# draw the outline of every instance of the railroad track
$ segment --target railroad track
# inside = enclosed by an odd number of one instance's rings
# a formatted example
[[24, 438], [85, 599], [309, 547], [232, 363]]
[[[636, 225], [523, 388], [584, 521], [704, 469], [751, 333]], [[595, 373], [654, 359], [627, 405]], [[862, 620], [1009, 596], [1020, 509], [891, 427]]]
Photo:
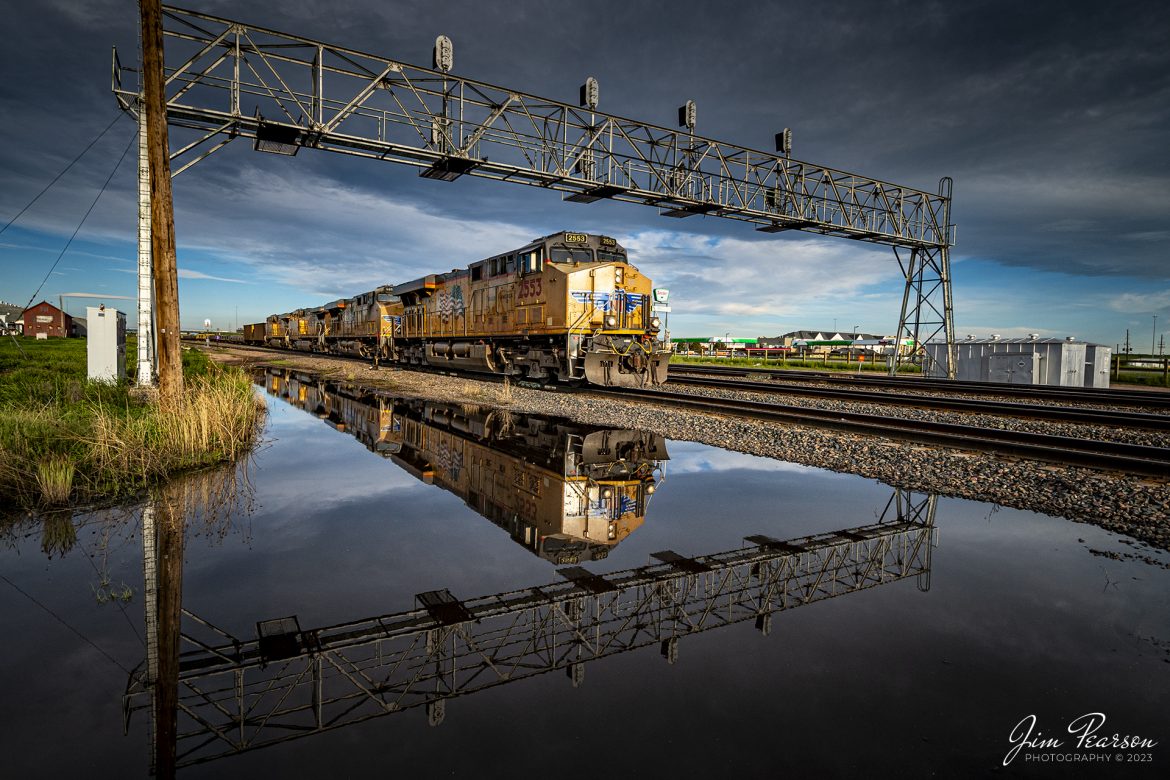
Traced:
[[[613, 389], [588, 386], [557, 389], [628, 401], [654, 403], [681, 409], [774, 422], [794, 424], [942, 447], [983, 452], [1062, 465], [1070, 465], [1166, 479], [1170, 478], [1170, 449], [1158, 447], [971, 426], [861, 413], [793, 406], [749, 400], [713, 399], [688, 393], [640, 389]], [[411, 366], [398, 368], [465, 377], [486, 381], [502, 381], [502, 377]], [[241, 346], [286, 355], [313, 357], [346, 357], [293, 352], [273, 348], [226, 344], [222, 342], [218, 346]], [[368, 360], [349, 358], [367, 364]]]
[[1076, 388], [1045, 386], [1028, 386], [998, 383], [975, 383], [917, 377], [895, 377], [851, 374], [839, 372], [805, 371], [730, 366], [729, 367], [672, 363], [670, 369], [672, 376], [683, 373], [698, 376], [744, 377], [766, 374], [771, 382], [809, 383], [814, 382], [838, 384], [844, 387], [862, 387], [945, 392], [954, 395], [1000, 395], [1040, 401], [1058, 401], [1107, 405], [1128, 408], [1163, 409], [1170, 411], [1170, 393], [1094, 388]]
[[1170, 431], [1170, 415], [1158, 413], [1116, 411], [1026, 403], [977, 400], [947, 396], [875, 391], [855, 388], [829, 388], [787, 383], [732, 380], [671, 374], [669, 384], [800, 396], [847, 402], [879, 404], [914, 408], [984, 414], [1015, 418], [1036, 419], [1067, 423], [1096, 425], [1156, 431]]
[[1165, 479], [1170, 478], [1170, 449], [1157, 447], [970, 426], [859, 413], [791, 406], [755, 401], [706, 398], [687, 393], [658, 390], [621, 390], [590, 387], [587, 392], [600, 396], [660, 404], [696, 411], [775, 422], [798, 424], [851, 433], [859, 433], [922, 444], [985, 452], [1001, 456], [1028, 459], [1063, 465], [1072, 465]]

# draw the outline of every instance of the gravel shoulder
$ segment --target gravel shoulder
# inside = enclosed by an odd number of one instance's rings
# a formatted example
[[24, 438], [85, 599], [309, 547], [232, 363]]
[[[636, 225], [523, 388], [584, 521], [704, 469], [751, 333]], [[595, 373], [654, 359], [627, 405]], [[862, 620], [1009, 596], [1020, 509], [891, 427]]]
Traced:
[[1023, 509], [1089, 523], [1134, 538], [1156, 548], [1170, 550], [1170, 481], [1002, 458], [982, 453], [940, 449], [873, 437], [822, 430], [811, 427], [751, 421], [634, 402], [593, 397], [586, 393], [563, 393], [422, 372], [383, 368], [376, 370], [358, 362], [340, 358], [279, 353], [246, 348], [210, 348], [207, 352], [216, 361], [250, 367], [272, 366], [309, 371], [334, 380], [349, 381], [411, 397], [500, 406], [526, 412], [566, 417], [583, 423], [613, 427], [646, 429], [675, 440], [688, 440], [728, 449], [875, 479], [897, 487]]

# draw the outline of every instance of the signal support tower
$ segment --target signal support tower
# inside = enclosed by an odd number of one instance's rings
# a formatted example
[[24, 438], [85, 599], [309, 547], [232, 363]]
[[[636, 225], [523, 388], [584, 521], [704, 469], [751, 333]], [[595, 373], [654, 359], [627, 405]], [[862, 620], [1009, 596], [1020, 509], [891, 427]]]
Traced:
[[[909, 342], [913, 350], [898, 349], [889, 371], [908, 359], [926, 360], [920, 345], [940, 337], [947, 342], [947, 376], [954, 376], [954, 340], [949, 253], [956, 234], [950, 221], [952, 181], [945, 177], [934, 193], [792, 159], [790, 130], [778, 134], [775, 154], [695, 135], [695, 107], [690, 100], [680, 111], [680, 130], [598, 112], [598, 84], [591, 78], [581, 90], [581, 107], [454, 75], [452, 42], [443, 35], [436, 42], [432, 69], [201, 13], [164, 6], [168, 123], [197, 132], [195, 140], [170, 153], [176, 176], [240, 136], [252, 139], [255, 150], [292, 156], [305, 147], [414, 166], [422, 177], [450, 182], [467, 175], [561, 191], [563, 199], [583, 204], [608, 199], [656, 207], [664, 217], [715, 216], [747, 222], [766, 234], [794, 230], [892, 246], [905, 282], [897, 330], [898, 343]], [[123, 84], [123, 76], [134, 69], [123, 66], [114, 50], [111, 88], [123, 109], [136, 111], [137, 91]]]

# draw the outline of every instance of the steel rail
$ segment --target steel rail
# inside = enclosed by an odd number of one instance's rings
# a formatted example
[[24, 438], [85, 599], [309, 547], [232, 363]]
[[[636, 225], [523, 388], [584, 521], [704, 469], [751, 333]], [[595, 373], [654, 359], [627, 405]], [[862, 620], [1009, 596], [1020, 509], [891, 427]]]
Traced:
[[727, 416], [743, 417], [765, 421], [807, 425], [814, 427], [963, 450], [974, 450], [997, 455], [1170, 479], [1170, 449], [1155, 447], [978, 427], [831, 410], [816, 409], [752, 401], [705, 398], [691, 394], [657, 390], [617, 390], [590, 387], [587, 392], [597, 396], [647, 402]]
[[[628, 401], [656, 401], [663, 405], [725, 415], [729, 414], [768, 421], [799, 424], [851, 433], [857, 433], [958, 449], [974, 450], [1064, 465], [1073, 465], [1164, 478], [1170, 477], [1170, 449], [1141, 445], [932, 422], [893, 417], [748, 401], [709, 399], [691, 394], [665, 391], [608, 389], [594, 386], [572, 387], [551, 386], [547, 389], [612, 397]], [[471, 377], [485, 381], [504, 381], [501, 376], [428, 367], [387, 364], [384, 368]], [[288, 350], [222, 342], [219, 346], [236, 346], [288, 354]], [[328, 355], [363, 362], [368, 364], [368, 359]], [[313, 357], [318, 353], [294, 353]], [[287, 368], [314, 373], [310, 369]], [[520, 386], [537, 386], [517, 381]]]
[[1159, 431], [1170, 431], [1170, 415], [1133, 412], [1112, 411], [1021, 403], [974, 400], [945, 396], [871, 391], [859, 389], [811, 387], [797, 384], [777, 384], [773, 382], [740, 381], [732, 379], [699, 378], [673, 375], [667, 380], [671, 384], [792, 395], [860, 403], [869, 403], [992, 415], [1025, 419], [1036, 419]]
[[1128, 391], [1109, 388], [1075, 388], [1041, 385], [1037, 386], [987, 382], [959, 382], [952, 380], [917, 377], [889, 377], [877, 374], [863, 376], [853, 373], [753, 367], [718, 366], [671, 363], [670, 372], [710, 375], [746, 377], [753, 374], [769, 375], [770, 381], [825, 382], [863, 386], [904, 389], [943, 390], [959, 394], [1011, 395], [1027, 398], [1061, 400], [1131, 407], [1160, 408], [1170, 409], [1170, 393], [1160, 393], [1156, 391]]

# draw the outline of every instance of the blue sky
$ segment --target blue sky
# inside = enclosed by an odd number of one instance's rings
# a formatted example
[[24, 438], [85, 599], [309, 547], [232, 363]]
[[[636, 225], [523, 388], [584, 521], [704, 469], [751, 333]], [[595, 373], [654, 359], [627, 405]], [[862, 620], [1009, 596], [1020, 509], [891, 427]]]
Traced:
[[[192, 4], [200, 10], [427, 65], [435, 34], [453, 38], [459, 74], [571, 102], [586, 75], [598, 77], [605, 111], [670, 126], [682, 101], [696, 99], [702, 134], [755, 148], [769, 148], [774, 131], [794, 128], [794, 157], [929, 191], [952, 175], [958, 240], [952, 254], [957, 334], [1074, 336], [1114, 346], [1129, 328], [1135, 348], [1149, 349], [1154, 320], [1170, 329], [1170, 152], [1170, 56], [1165, 45], [1170, 15], [1161, 4], [999, 3], [752, 3], [716, 11], [708, 4], [598, 3], [342, 2], [329, 7], [294, 0], [280, 5], [215, 1]], [[758, 336], [808, 328], [893, 333], [903, 289], [890, 249], [806, 234], [767, 236], [720, 217], [660, 218], [654, 209], [617, 203], [564, 204], [555, 193], [464, 178], [451, 184], [420, 179], [412, 169], [305, 149], [295, 159], [260, 154], [240, 140], [174, 179], [182, 324], [224, 327], [464, 264], [560, 229], [603, 232], [622, 241], [636, 264], [673, 293], [672, 334]], [[134, 59], [137, 17], [132, 6], [113, 0], [53, 0], [33, 6], [5, 2], [5, 16], [22, 32], [0, 56], [7, 77], [0, 86], [7, 138], [0, 148], [0, 225], [7, 222], [118, 113], [109, 90], [109, 46], [117, 44], [123, 61]], [[135, 131], [124, 118], [57, 185], [0, 237], [0, 299], [22, 304], [33, 294]], [[131, 152], [38, 297], [53, 301], [63, 292], [133, 295], [136, 229], [134, 158]]]

